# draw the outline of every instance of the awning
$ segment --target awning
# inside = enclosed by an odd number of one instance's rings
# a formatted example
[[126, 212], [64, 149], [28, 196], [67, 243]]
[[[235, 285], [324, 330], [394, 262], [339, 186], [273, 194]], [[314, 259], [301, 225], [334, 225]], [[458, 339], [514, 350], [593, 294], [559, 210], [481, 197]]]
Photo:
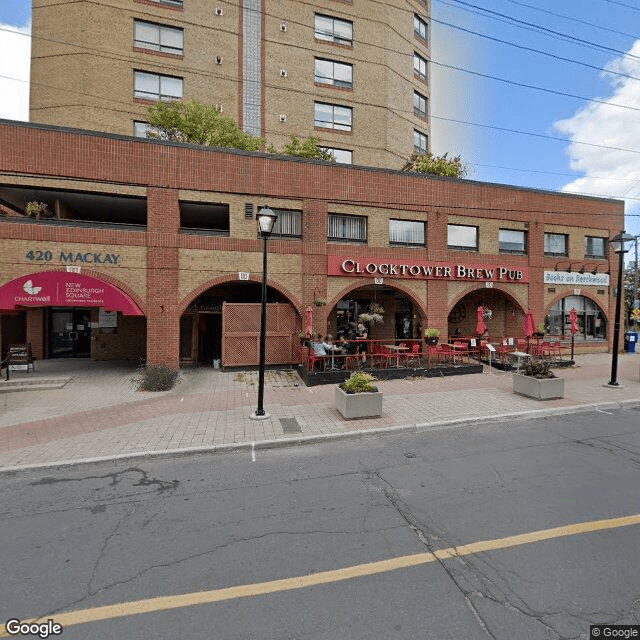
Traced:
[[102, 307], [108, 311], [119, 311], [128, 316], [140, 316], [144, 315], [140, 308], [130, 297], [115, 286], [90, 276], [69, 272], [56, 271], [52, 272], [39, 272], [19, 277], [0, 287], [0, 310], [9, 311], [19, 308], [54, 306], [85, 307]]

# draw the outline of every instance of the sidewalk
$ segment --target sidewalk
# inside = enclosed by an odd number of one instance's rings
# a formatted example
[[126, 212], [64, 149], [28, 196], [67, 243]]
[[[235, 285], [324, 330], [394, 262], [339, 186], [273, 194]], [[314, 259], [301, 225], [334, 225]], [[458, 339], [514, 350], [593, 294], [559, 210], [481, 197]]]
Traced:
[[640, 354], [620, 354], [618, 370], [619, 389], [607, 387], [611, 366], [611, 354], [577, 355], [575, 367], [555, 371], [565, 379], [565, 398], [541, 402], [512, 393], [510, 373], [484, 367], [484, 373], [449, 377], [381, 381], [377, 384], [384, 394], [382, 418], [345, 421], [334, 407], [334, 384], [307, 388], [294, 371], [266, 371], [264, 406], [271, 418], [260, 422], [248, 418], [257, 406], [257, 372], [227, 372], [203, 367], [183, 370], [180, 383], [168, 393], [137, 392], [134, 382], [136, 368], [130, 363], [95, 362], [88, 360], [38, 360], [35, 373], [12, 372], [11, 381], [41, 382], [57, 380], [58, 388], [12, 391], [3, 378], [0, 382], [0, 471], [94, 460], [143, 455], [277, 446], [332, 437], [350, 437], [401, 430], [418, 430], [511, 417], [535, 417], [640, 403]]

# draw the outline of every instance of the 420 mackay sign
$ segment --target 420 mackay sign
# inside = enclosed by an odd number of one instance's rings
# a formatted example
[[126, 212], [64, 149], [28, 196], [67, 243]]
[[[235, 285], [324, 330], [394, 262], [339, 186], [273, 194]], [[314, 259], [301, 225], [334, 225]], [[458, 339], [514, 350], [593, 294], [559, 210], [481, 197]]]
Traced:
[[416, 260], [404, 261], [369, 259], [357, 259], [349, 257], [328, 256], [328, 276], [350, 276], [383, 277], [413, 279], [471, 281], [525, 283], [529, 283], [530, 273], [528, 267], [501, 265], [433, 262]]
[[49, 250], [27, 250], [25, 258], [31, 262], [50, 262], [56, 259], [65, 264], [119, 264], [120, 254], [107, 253], [67, 251], [61, 250], [58, 252], [53, 252]]

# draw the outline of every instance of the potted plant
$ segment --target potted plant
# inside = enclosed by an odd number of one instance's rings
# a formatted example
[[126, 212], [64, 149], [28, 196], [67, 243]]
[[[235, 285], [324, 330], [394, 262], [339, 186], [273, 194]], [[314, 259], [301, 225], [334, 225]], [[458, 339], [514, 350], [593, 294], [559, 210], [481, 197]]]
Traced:
[[435, 345], [439, 342], [440, 330], [433, 328], [427, 328], [424, 332], [424, 337], [426, 344], [431, 345]]
[[363, 372], [354, 372], [346, 381], [336, 386], [335, 398], [336, 408], [344, 418], [349, 419], [368, 417], [378, 417], [382, 415], [382, 394], [374, 384], [375, 379], [371, 374]]
[[544, 337], [545, 329], [545, 327], [544, 323], [538, 323], [536, 329], [537, 327], [537, 330], [534, 334], [534, 336], [539, 337]]
[[53, 217], [54, 213], [49, 210], [47, 203], [43, 202], [33, 201], [28, 201], [25, 206], [25, 212], [28, 216], [36, 219]]
[[513, 374], [513, 392], [537, 399], [551, 399], [564, 397], [564, 379], [558, 378], [550, 368], [550, 362], [546, 361], [530, 361], [521, 372], [515, 371]]
[[314, 300], [314, 305], [317, 307], [321, 307], [326, 305], [327, 303], [328, 302], [324, 299], [320, 298]]

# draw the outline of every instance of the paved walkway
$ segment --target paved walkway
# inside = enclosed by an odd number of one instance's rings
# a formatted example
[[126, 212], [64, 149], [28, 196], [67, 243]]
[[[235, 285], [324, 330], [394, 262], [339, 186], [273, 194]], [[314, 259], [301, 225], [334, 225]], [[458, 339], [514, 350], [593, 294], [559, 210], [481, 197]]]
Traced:
[[565, 398], [540, 402], [512, 393], [510, 373], [484, 367], [484, 373], [461, 376], [380, 381], [378, 385], [384, 394], [382, 418], [345, 421], [334, 407], [334, 384], [307, 388], [294, 371], [267, 371], [264, 406], [271, 418], [256, 422], [248, 417], [257, 407], [257, 372], [227, 372], [203, 367], [183, 370], [178, 386], [166, 393], [138, 392], [135, 384], [136, 368], [128, 363], [107, 363], [84, 360], [38, 360], [35, 373], [12, 372], [11, 381], [43, 382], [57, 380], [61, 388], [12, 391], [3, 378], [0, 382], [0, 471], [144, 454], [273, 446], [328, 437], [354, 437], [365, 432], [387, 432], [402, 429], [415, 430], [508, 417], [526, 417], [573, 412], [598, 407], [602, 409], [629, 404], [640, 406], [640, 354], [620, 354], [618, 378], [623, 388], [615, 389], [605, 386], [610, 378], [611, 354], [591, 354], [576, 357], [576, 366], [557, 371], [565, 380]]

